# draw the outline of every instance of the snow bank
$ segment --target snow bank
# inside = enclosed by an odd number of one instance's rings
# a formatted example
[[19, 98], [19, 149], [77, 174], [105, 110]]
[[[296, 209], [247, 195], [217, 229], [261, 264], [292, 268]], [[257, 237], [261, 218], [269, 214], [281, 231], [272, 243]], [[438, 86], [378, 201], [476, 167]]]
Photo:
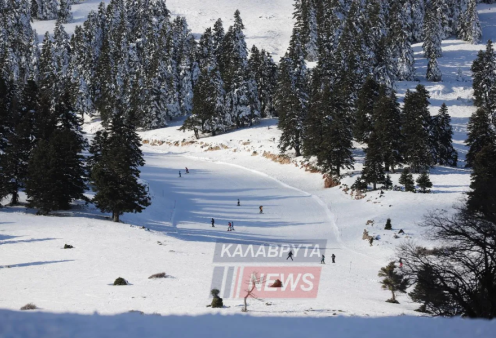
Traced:
[[258, 337], [314, 337], [312, 338], [335, 336], [343, 338], [353, 338], [357, 337], [380, 338], [396, 337], [401, 333], [402, 338], [427, 337], [446, 338], [451, 337], [464, 338], [493, 337], [496, 329], [496, 321], [452, 319], [438, 319], [406, 317], [367, 319], [363, 318], [347, 318], [341, 317], [329, 319], [303, 318], [261, 318], [239, 315], [232, 316], [208, 315], [195, 317], [187, 316], [142, 316], [138, 314], [124, 314], [113, 316], [104, 316], [96, 315], [86, 316], [73, 314], [23, 313], [0, 310], [0, 337], [37, 338], [50, 337], [48, 338], [67, 337], [79, 338], [88, 337], [94, 338], [113, 337], [125, 338], [136, 337], [229, 337], [245, 338]]

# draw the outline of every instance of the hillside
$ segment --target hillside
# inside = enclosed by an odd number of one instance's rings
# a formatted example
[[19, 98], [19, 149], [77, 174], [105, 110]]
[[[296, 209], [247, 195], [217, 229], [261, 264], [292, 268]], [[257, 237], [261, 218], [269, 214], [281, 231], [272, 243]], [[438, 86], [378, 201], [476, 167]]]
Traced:
[[[398, 295], [399, 305], [386, 303], [391, 293], [381, 289], [377, 272], [390, 261], [399, 261], [394, 248], [409, 240], [427, 246], [431, 244], [422, 237], [424, 229], [418, 226], [426, 212], [438, 209], [450, 210], [463, 199], [469, 188], [471, 171], [464, 168], [467, 118], [475, 111], [470, 67], [478, 51], [484, 48], [484, 44], [473, 45], [455, 39], [442, 41], [444, 57], [438, 59], [443, 76], [443, 82], [433, 83], [425, 80], [426, 65], [421, 44], [414, 45], [418, 82], [398, 82], [395, 87], [400, 98], [421, 82], [430, 92], [431, 114], [435, 114], [443, 102], [448, 105], [455, 133], [452, 139], [460, 157], [457, 168], [437, 166], [431, 170], [432, 194], [416, 194], [397, 191], [370, 191], [362, 199], [355, 199], [346, 188], [352, 185], [363, 165], [363, 145], [354, 143], [355, 169], [348, 171], [338, 187], [325, 190], [323, 176], [313, 168], [313, 160], [308, 161], [289, 152], [281, 156], [278, 147], [280, 132], [277, 119], [267, 118], [254, 126], [196, 140], [192, 132], [179, 131], [183, 119], [173, 121], [168, 128], [140, 132], [146, 163], [140, 178], [149, 186], [153, 204], [141, 214], [123, 214], [122, 223], [113, 223], [93, 205], [80, 203], [71, 210], [57, 212], [52, 216], [36, 216], [34, 210], [21, 206], [0, 208], [0, 309], [0, 336], [41, 337], [73, 336], [78, 337], [105, 336], [105, 332], [121, 330], [123, 337], [137, 335], [134, 326], [153, 337], [166, 330], [207, 336], [220, 325], [222, 335], [252, 336], [256, 327], [266, 334], [293, 337], [305, 334], [317, 337], [333, 331], [344, 337], [387, 337], [385, 329], [405, 332], [405, 337], [415, 337], [438, 333], [437, 337], [490, 337], [494, 329], [494, 322], [451, 320], [427, 320], [414, 310], [419, 307], [404, 294]], [[322, 268], [318, 297], [314, 299], [248, 299], [248, 313], [255, 317], [385, 317], [407, 315], [399, 318], [339, 318], [324, 322], [323, 318], [245, 318], [240, 315], [243, 299], [224, 297], [224, 309], [207, 308], [215, 266], [227, 268], [233, 264], [214, 264], [215, 242], [232, 242], [245, 244], [301, 242], [326, 239], [326, 266], [319, 265], [320, 257], [308, 265]], [[168, 0], [167, 4], [173, 15], [185, 16], [196, 37], [219, 17], [228, 25], [235, 10], [240, 9], [246, 28], [247, 42], [269, 50], [277, 61], [286, 50], [293, 25], [291, 0]], [[484, 41], [496, 38], [496, 8], [496, 4], [479, 6]], [[73, 6], [74, 21], [66, 27], [70, 33], [100, 2], [89, 0]], [[100, 120], [87, 118], [83, 128], [90, 139], [101, 127]], [[54, 21], [33, 23], [39, 35], [53, 28]], [[39, 307], [33, 315], [15, 312], [29, 302]], [[124, 313], [131, 311], [179, 317], [163, 318]], [[377, 238], [372, 245], [361, 238], [364, 229]], [[117, 287], [111, 285], [118, 276], [128, 280], [129, 286]], [[305, 265], [282, 258], [277, 264], [288, 267]], [[155, 280], [147, 277], [163, 271], [169, 278]], [[393, 231], [382, 230], [388, 218], [392, 219]], [[227, 232], [227, 222], [234, 222], [235, 231]], [[391, 175], [394, 183], [398, 184], [399, 172]], [[249, 327], [241, 335], [237, 332], [242, 325]], [[65, 244], [73, 245], [75, 249], [63, 250]], [[330, 263], [332, 254], [336, 254], [336, 264]], [[462, 79], [457, 78], [459, 67], [464, 75]], [[264, 208], [263, 215], [257, 210], [261, 204]], [[209, 224], [215, 218], [215, 229]]]

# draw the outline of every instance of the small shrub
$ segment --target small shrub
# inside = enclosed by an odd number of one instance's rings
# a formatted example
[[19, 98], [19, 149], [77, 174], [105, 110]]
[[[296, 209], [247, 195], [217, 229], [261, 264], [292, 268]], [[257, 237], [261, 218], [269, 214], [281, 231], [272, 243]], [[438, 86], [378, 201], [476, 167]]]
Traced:
[[162, 278], [166, 278], [167, 276], [165, 272], [161, 272], [163, 273], [158, 273], [150, 276], [148, 279], [155, 279]]
[[392, 230], [392, 227], [391, 220], [392, 219], [388, 218], [384, 229], [387, 230]]
[[211, 304], [211, 307], [214, 308], [221, 308], [224, 306], [223, 303], [223, 299], [219, 297], [219, 295], [220, 291], [217, 289], [212, 289], [211, 292], [211, 294], [213, 297]]
[[404, 233], [403, 229], [399, 229], [401, 230], [397, 233], [400, 234], [404, 234]]
[[124, 278], [120, 277], [115, 280], [113, 285], [128, 285], [128, 283]]
[[29, 303], [24, 306], [20, 308], [22, 309], [19, 310], [33, 310], [37, 309], [36, 305], [33, 304], [33, 303]]
[[386, 302], [395, 304], [399, 304], [399, 302], [397, 300], [393, 299], [390, 299], [386, 300]]
[[223, 299], [219, 297], [215, 297], [212, 299], [211, 306], [213, 308], [222, 308], [224, 306], [223, 303]]
[[64, 247], [64, 249], [70, 249], [75, 248], [71, 245], [65, 244]]

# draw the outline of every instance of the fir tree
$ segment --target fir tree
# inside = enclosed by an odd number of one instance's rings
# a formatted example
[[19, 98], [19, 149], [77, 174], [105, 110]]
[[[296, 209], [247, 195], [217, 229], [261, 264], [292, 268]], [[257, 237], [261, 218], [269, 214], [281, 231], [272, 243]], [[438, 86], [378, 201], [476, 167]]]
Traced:
[[5, 138], [6, 143], [2, 149], [0, 156], [0, 166], [2, 173], [0, 177], [0, 200], [9, 195], [11, 196], [11, 205], [16, 205], [19, 201], [19, 193], [20, 189], [24, 188], [27, 177], [27, 170], [29, 158], [33, 145], [33, 129], [34, 115], [37, 110], [37, 87], [35, 81], [28, 81], [23, 91], [19, 104], [14, 107], [16, 111], [11, 111], [9, 118], [3, 126], [9, 126], [9, 132]]
[[391, 291], [392, 295], [391, 299], [386, 302], [397, 303], [399, 302], [396, 299], [396, 293], [399, 292], [405, 293], [408, 285], [408, 280], [400, 274], [395, 271], [396, 269], [394, 262], [390, 262], [386, 267], [382, 267], [378, 274], [379, 277], [383, 278], [381, 281], [382, 288]]
[[296, 152], [296, 156], [301, 156], [301, 148], [303, 128], [303, 124], [308, 108], [308, 79], [306, 65], [304, 59], [304, 51], [300, 39], [298, 31], [294, 29], [289, 51], [280, 63], [280, 70], [278, 87], [276, 95], [276, 108], [279, 118], [279, 122], [278, 126], [282, 131], [279, 147], [283, 152], [292, 147]]
[[470, 212], [480, 215], [491, 222], [496, 223], [496, 198], [495, 194], [496, 188], [496, 143], [492, 141], [492, 143], [485, 145], [477, 154], [473, 163], [473, 172], [471, 175], [471, 182], [470, 186], [471, 190], [468, 193], [467, 207]]
[[458, 35], [460, 38], [473, 44], [477, 44], [480, 40], [482, 36], [482, 31], [477, 10], [477, 0], [469, 0], [468, 5], [466, 11], [462, 17], [460, 28]]
[[433, 273], [432, 268], [428, 265], [427, 265], [417, 273], [417, 282], [413, 291], [408, 294], [413, 301], [418, 303], [422, 303], [421, 307], [415, 311], [427, 313], [436, 313], [438, 309], [448, 306], [449, 301], [444, 292], [440, 288]]
[[408, 168], [405, 168], [402, 173], [399, 179], [399, 183], [405, 187], [405, 191], [408, 192], [415, 192], [415, 187], [414, 183], [413, 176], [410, 172]]
[[429, 95], [424, 86], [418, 85], [415, 92], [406, 91], [404, 102], [402, 128], [404, 140], [404, 149], [405, 161], [413, 168], [414, 172], [418, 172], [429, 167], [433, 164], [433, 159], [431, 153], [431, 144], [430, 135], [431, 117], [428, 109], [429, 103]]
[[103, 212], [112, 212], [112, 217], [115, 222], [119, 222], [120, 215], [125, 212], [140, 212], [150, 204], [150, 199], [143, 184], [138, 181], [140, 174], [139, 168], [145, 164], [140, 148], [141, 142], [135, 130], [133, 114], [128, 114], [128, 119], [123, 119], [123, 111], [122, 107], [117, 107], [117, 113], [113, 115], [111, 122], [106, 130], [97, 132], [90, 148], [91, 156], [89, 160], [91, 167], [91, 186], [96, 193], [92, 201]]
[[330, 171], [333, 175], [340, 176], [342, 169], [349, 169], [353, 168], [354, 160], [352, 152], [353, 147], [352, 144], [351, 119], [345, 110], [346, 105], [338, 88], [332, 89], [326, 86], [321, 91], [314, 94], [311, 109], [309, 116], [306, 120], [306, 125], [305, 129], [308, 134], [305, 138], [305, 143], [306, 155], [315, 155], [317, 158], [317, 163], [326, 171]]
[[496, 55], [494, 51], [492, 41], [488, 40], [485, 51], [479, 51], [477, 57], [474, 61], [471, 68], [473, 75], [474, 102], [476, 106], [490, 110], [494, 105], [496, 100], [491, 94], [491, 90], [496, 84]]
[[372, 115], [375, 103], [379, 96], [379, 84], [371, 77], [367, 77], [361, 89], [360, 89], [356, 103], [356, 116], [353, 130], [354, 138], [359, 142], [367, 142], [369, 136], [373, 129], [372, 122]]
[[66, 24], [72, 21], [71, 4], [69, 1], [65, 0], [60, 0], [59, 8], [57, 14], [57, 21], [62, 24]]
[[384, 230], [392, 230], [392, 228], [391, 219], [389, 218], [388, 217]]
[[52, 211], [60, 209], [65, 210], [70, 208], [70, 203], [76, 199], [86, 199], [83, 194], [86, 188], [85, 181], [86, 173], [81, 153], [85, 146], [85, 141], [81, 133], [79, 121], [72, 110], [70, 97], [67, 91], [56, 104], [53, 112], [55, 125], [53, 130], [48, 137], [40, 139], [36, 144], [29, 161], [28, 168], [28, 178], [26, 182], [26, 192], [28, 196], [29, 206], [38, 209], [38, 214], [47, 214]]
[[383, 185], [383, 189], [389, 190], [392, 189], [393, 185], [393, 183], [391, 179], [391, 176], [388, 174], [387, 174], [384, 181]]
[[440, 70], [437, 61], [438, 60], [434, 57], [430, 57], [428, 63], [426, 77], [428, 81], [437, 82], [443, 81], [442, 80], [442, 74]]
[[384, 167], [386, 171], [392, 170], [394, 172], [395, 167], [401, 164], [403, 160], [403, 136], [401, 131], [402, 127], [401, 120], [401, 112], [395, 91], [391, 91], [389, 95], [385, 87], [381, 86], [378, 99], [373, 108], [373, 128], [379, 140], [381, 153], [384, 163]]
[[479, 108], [470, 118], [467, 127], [467, 138], [465, 142], [469, 147], [469, 151], [466, 155], [466, 167], [473, 167], [477, 154], [486, 146], [496, 143], [496, 135], [491, 125], [488, 112], [483, 108]]
[[431, 59], [435, 59], [441, 57], [442, 53], [441, 44], [443, 32], [441, 24], [442, 24], [440, 16], [440, 13], [434, 4], [432, 4], [426, 8], [426, 14], [424, 24], [424, 32], [425, 40], [423, 46], [424, 53], [426, 58]]
[[194, 90], [193, 105], [192, 115], [187, 118], [184, 124], [181, 128], [183, 130], [193, 130], [198, 139], [200, 130], [203, 134], [210, 133], [214, 136], [219, 132], [223, 131], [230, 126], [230, 122], [227, 118], [224, 105], [224, 98], [225, 94], [220, 73], [217, 68], [210, 69], [206, 68], [203, 71]]
[[427, 190], [433, 186], [431, 180], [430, 182], [429, 174], [425, 171], [421, 173], [421, 175], [417, 178], [416, 182], [418, 185], [420, 189], [420, 192], [423, 193], [430, 192]]
[[448, 112], [447, 106], [443, 103], [437, 115], [433, 119], [431, 132], [434, 144], [433, 151], [433, 155], [435, 159], [435, 162], [441, 165], [446, 165], [456, 167], [458, 159], [457, 151], [453, 148], [452, 139], [453, 133], [451, 123], [451, 118]]
[[384, 179], [384, 173], [383, 160], [381, 150], [381, 144], [377, 135], [373, 132], [369, 138], [368, 147], [365, 151], [366, 153], [363, 171], [362, 172], [362, 176], [366, 181], [368, 183], [373, 183], [373, 189], [376, 190], [378, 182], [382, 182]]

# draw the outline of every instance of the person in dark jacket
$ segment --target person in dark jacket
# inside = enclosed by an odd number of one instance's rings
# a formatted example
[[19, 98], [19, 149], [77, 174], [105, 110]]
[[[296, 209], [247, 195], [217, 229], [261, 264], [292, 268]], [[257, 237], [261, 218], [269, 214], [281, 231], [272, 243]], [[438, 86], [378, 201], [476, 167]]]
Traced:
[[337, 257], [333, 254], [332, 253], [331, 260], [332, 258], [332, 263], [335, 263], [335, 257]]
[[291, 258], [292, 262], [293, 260], [293, 252], [291, 251], [289, 251], [287, 259]]
[[238, 198], [237, 202], [237, 206], [240, 206], [240, 200]]
[[325, 264], [325, 257], [322, 253], [321, 264]]
[[212, 227], [216, 227], [214, 225], [215, 221], [213, 217], [211, 220]]

